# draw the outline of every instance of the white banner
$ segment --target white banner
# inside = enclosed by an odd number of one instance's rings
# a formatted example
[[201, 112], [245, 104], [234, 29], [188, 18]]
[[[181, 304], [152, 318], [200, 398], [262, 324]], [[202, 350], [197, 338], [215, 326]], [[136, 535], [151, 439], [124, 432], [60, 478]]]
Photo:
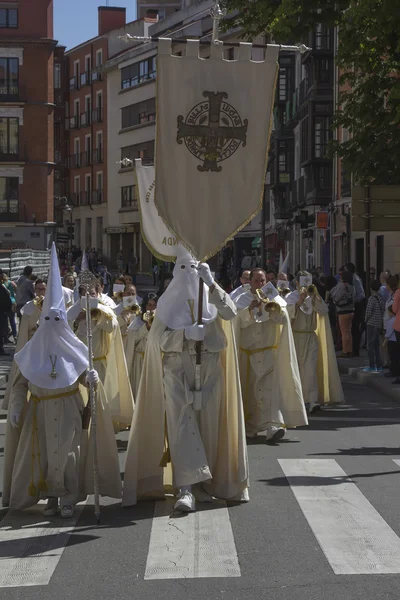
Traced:
[[265, 61], [252, 62], [252, 44], [240, 44], [238, 60], [231, 61], [223, 60], [224, 46], [211, 44], [211, 59], [199, 59], [199, 41], [188, 40], [185, 56], [171, 56], [171, 39], [160, 39], [157, 69], [157, 116], [155, 204], [164, 220], [197, 259], [204, 260], [213, 255], [261, 210], [264, 187], [276, 81], [279, 46], [268, 46]]
[[142, 166], [142, 159], [136, 159], [135, 162], [138, 197], [138, 202], [140, 214], [141, 228], [141, 234], [144, 241], [151, 253], [158, 258], [166, 262], [175, 262], [180, 245], [175, 235], [169, 230], [160, 216], [154, 203], [155, 175], [155, 166]]

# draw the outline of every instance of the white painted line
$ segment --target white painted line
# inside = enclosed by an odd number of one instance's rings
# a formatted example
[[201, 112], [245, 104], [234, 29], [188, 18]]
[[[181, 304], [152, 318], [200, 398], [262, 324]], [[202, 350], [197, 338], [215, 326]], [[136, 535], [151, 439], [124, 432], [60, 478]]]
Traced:
[[389, 526], [337, 463], [331, 459], [280, 459], [279, 463], [289, 482], [293, 492], [310, 526], [335, 574], [371, 574], [400, 573], [400, 539]]
[[83, 505], [77, 506], [73, 519], [63, 519], [59, 516], [49, 519], [43, 516], [44, 503], [41, 503], [27, 510], [7, 514], [0, 523], [0, 588], [48, 585], [68, 542], [71, 533], [77, 524]]
[[165, 501], [160, 501], [156, 503], [148, 554], [145, 575], [145, 580], [217, 577], [240, 577], [241, 575], [229, 514], [224, 501], [214, 501], [207, 509], [201, 510], [208, 505], [198, 505], [198, 512], [180, 516], [172, 511], [175, 500], [169, 498]]

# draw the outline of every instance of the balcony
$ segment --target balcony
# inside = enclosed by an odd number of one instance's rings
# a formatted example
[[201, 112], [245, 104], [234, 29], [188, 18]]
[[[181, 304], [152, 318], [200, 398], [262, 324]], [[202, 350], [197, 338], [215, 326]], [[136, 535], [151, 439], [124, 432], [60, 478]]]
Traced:
[[79, 79], [76, 77], [71, 77], [69, 81], [69, 88], [71, 91], [74, 90], [79, 90], [80, 88], [79, 83]]
[[90, 74], [86, 72], [80, 75], [80, 86], [81, 88], [85, 86], [90, 84]]
[[14, 163], [27, 162], [27, 151], [26, 146], [10, 145], [0, 143], [0, 162]]
[[105, 200], [104, 193], [102, 189], [100, 189], [92, 191], [92, 204], [101, 204], [106, 201]]
[[81, 164], [81, 156], [80, 152], [75, 154], [69, 155], [67, 161], [68, 168], [73, 169], [80, 168]]
[[56, 165], [63, 165], [64, 163], [64, 159], [62, 151], [59, 149], [55, 149], [54, 154], [54, 161]]
[[25, 86], [19, 85], [20, 84], [12, 85], [8, 84], [4, 85], [5, 84], [0, 84], [0, 103], [13, 103], [17, 102], [21, 103], [26, 102], [26, 90]]
[[92, 119], [92, 123], [98, 123], [103, 121], [103, 108], [101, 107], [97, 108], [96, 108], [91, 111], [92, 113], [91, 117]]
[[91, 83], [94, 83], [98, 81], [101, 81], [103, 77], [102, 76], [102, 72], [100, 67], [98, 67], [91, 70]]
[[19, 220], [19, 202], [17, 194], [9, 193], [8, 195], [0, 196], [0, 222], [11, 222]]
[[77, 115], [66, 119], [66, 129], [68, 130], [72, 130], [79, 129], [80, 123], [79, 116]]
[[88, 112], [81, 113], [80, 118], [80, 125], [81, 127], [85, 127], [91, 125], [91, 111], [86, 111]]
[[97, 164], [103, 162], [103, 151], [102, 147], [101, 147], [92, 151], [92, 164]]

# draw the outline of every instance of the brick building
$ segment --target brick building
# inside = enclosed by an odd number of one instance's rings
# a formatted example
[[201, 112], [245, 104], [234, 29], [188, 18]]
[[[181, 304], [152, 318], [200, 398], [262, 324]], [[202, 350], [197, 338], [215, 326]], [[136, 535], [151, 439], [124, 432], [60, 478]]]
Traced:
[[159, 20], [162, 20], [181, 9], [185, 6], [191, 3], [187, 0], [137, 0], [137, 18], [142, 19], [147, 17], [152, 18], [158, 17]]
[[68, 176], [68, 190], [66, 195], [70, 209], [65, 218], [68, 223], [70, 219], [74, 224], [74, 244], [82, 249], [94, 247], [104, 251], [104, 228], [106, 224], [107, 206], [107, 88], [106, 77], [102, 68], [108, 58], [108, 47], [107, 34], [111, 31], [126, 26], [126, 8], [100, 6], [98, 10], [98, 36], [83, 43], [65, 53], [66, 66], [68, 75], [68, 95], [65, 114]]
[[55, 115], [54, 92], [54, 64], [56, 43], [53, 39], [53, 0], [21, 0], [17, 2], [0, 2], [0, 216], [0, 244], [2, 248], [27, 246], [40, 249], [47, 247], [54, 232], [54, 121]]

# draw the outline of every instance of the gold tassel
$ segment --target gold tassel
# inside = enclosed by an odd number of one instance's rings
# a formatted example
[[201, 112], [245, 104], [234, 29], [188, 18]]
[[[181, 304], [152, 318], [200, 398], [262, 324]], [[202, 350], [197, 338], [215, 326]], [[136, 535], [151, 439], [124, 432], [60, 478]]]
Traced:
[[164, 452], [159, 466], [163, 468], [164, 468], [168, 465], [167, 464], [171, 462], [171, 458], [169, 446]]
[[34, 483], [32, 482], [29, 487], [28, 490], [30, 496], [32, 497], [36, 497], [37, 495], [37, 489]]

